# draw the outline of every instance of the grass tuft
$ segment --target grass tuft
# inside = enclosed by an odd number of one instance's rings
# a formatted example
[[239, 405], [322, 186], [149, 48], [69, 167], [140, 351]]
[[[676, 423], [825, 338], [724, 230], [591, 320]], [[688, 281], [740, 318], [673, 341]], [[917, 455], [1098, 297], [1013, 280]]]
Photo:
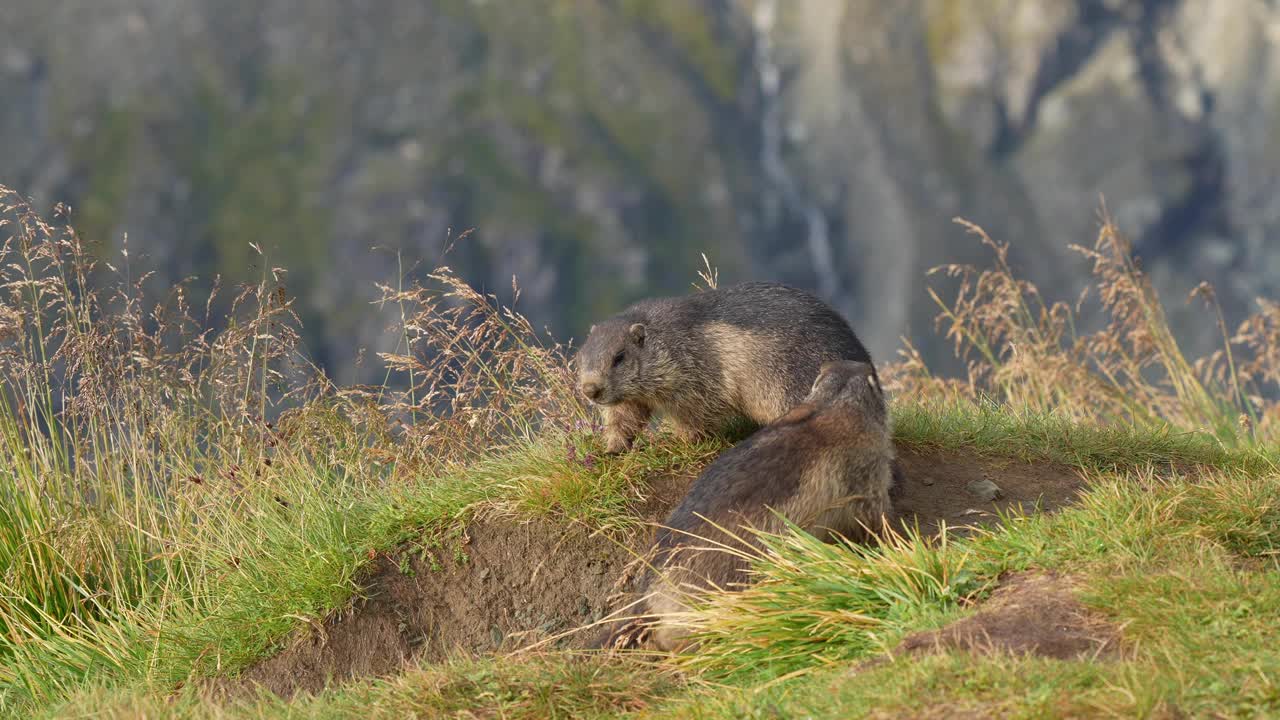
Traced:
[[784, 534], [754, 533], [762, 549], [754, 550], [752, 586], [737, 592], [713, 593], [694, 600], [691, 610], [674, 620], [689, 627], [699, 649], [675, 660], [680, 668], [716, 680], [774, 678], [865, 656], [909, 624], [951, 608], [981, 588], [980, 580], [969, 570], [967, 553], [954, 551], [945, 532], [935, 541], [927, 541], [915, 532], [890, 536], [876, 546], [843, 543], [827, 544], [793, 526]]

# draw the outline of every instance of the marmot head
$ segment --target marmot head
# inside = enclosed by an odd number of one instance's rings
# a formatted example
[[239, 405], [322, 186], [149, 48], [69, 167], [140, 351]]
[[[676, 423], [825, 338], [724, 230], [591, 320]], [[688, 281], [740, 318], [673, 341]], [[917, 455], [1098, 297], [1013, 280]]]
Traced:
[[823, 363], [805, 402], [819, 408], [829, 406], [848, 410], [869, 425], [887, 430], [887, 407], [884, 395], [873, 366], [866, 362], [842, 360]]
[[576, 357], [578, 373], [578, 389], [592, 402], [602, 405], [613, 405], [626, 399], [635, 391], [641, 372], [642, 355], [646, 341], [646, 325], [623, 318], [614, 318], [591, 327], [587, 338]]

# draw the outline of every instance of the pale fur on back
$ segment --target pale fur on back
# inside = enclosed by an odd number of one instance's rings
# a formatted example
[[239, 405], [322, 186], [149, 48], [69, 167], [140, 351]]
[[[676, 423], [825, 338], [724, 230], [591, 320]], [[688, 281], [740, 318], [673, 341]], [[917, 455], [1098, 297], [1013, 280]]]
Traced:
[[785, 363], [785, 358], [779, 357], [779, 352], [785, 350], [768, 337], [722, 323], [709, 323], [704, 330], [705, 336], [716, 357], [720, 359], [720, 384], [715, 388], [722, 396], [718, 404], [730, 412], [739, 411], [757, 424], [766, 424], [781, 416], [794, 405], [797, 398], [788, 398], [784, 386], [779, 382], [775, 372], [769, 372]]

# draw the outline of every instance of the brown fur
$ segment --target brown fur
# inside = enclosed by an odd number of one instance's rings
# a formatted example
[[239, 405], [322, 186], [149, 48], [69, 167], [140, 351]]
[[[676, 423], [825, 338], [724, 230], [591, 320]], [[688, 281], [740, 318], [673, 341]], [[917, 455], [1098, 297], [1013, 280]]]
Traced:
[[786, 528], [779, 514], [802, 529], [828, 542], [839, 536], [862, 542], [879, 532], [892, 512], [889, 496], [894, 458], [885, 399], [870, 365], [863, 363], [844, 361], [825, 364], [804, 403], [797, 406], [713, 462], [696, 481], [679, 507], [671, 514], [655, 542], [655, 571], [644, 613], [656, 618], [648, 642], [661, 649], [676, 649], [687, 635], [676, 619], [689, 592], [739, 587], [748, 580], [748, 561], [737, 553], [716, 549], [718, 543], [739, 550], [756, 543], [748, 527], [775, 533]]

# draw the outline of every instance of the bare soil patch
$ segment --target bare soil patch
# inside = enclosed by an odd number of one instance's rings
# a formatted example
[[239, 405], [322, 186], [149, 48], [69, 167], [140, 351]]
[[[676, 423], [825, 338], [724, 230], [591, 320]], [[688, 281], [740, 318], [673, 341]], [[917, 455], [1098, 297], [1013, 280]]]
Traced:
[[[280, 653], [246, 669], [234, 684], [244, 690], [258, 685], [285, 697], [300, 691], [314, 692], [354, 678], [391, 675], [412, 661], [438, 661], [457, 654], [480, 654], [515, 649], [591, 624], [624, 605], [642, 574], [635, 558], [648, 548], [654, 531], [651, 526], [620, 540], [595, 533], [582, 526], [550, 519], [522, 522], [501, 518], [484, 518], [471, 522], [455, 543], [428, 555], [410, 546], [389, 557], [379, 557], [370, 568], [361, 598], [317, 627], [298, 632]], [[1063, 466], [1013, 463], [952, 452], [902, 452], [905, 481], [895, 501], [904, 519], [932, 535], [943, 521], [956, 528], [996, 520], [995, 510], [1017, 506], [1053, 510], [1073, 500], [1082, 483], [1079, 473]], [[694, 476], [663, 476], [649, 480], [633, 511], [651, 523], [660, 523], [686, 492]], [[599, 631], [588, 630], [556, 638], [553, 647], [583, 648], [599, 637]], [[986, 478], [998, 484], [1002, 496], [992, 501], [978, 500], [968, 485]]]
[[898, 653], [916, 653], [960, 650], [984, 654], [1032, 655], [1065, 660], [1112, 656], [1118, 651], [1119, 631], [1115, 626], [1083, 606], [1075, 597], [1071, 579], [1054, 574], [1017, 573], [1009, 576], [975, 614], [937, 630], [913, 634], [904, 639], [898, 647]]
[[[936, 534], [941, 523], [961, 530], [965, 527], [995, 521], [998, 512], [1018, 511], [1022, 512], [1051, 511], [1074, 502], [1085, 482], [1077, 470], [1053, 463], [1030, 463], [1006, 459], [995, 459], [957, 451], [910, 451], [899, 453], [905, 477], [901, 492], [893, 501], [901, 524], [917, 523], [927, 535]], [[988, 501], [976, 492], [984, 482], [993, 484], [999, 491], [998, 497]]]

